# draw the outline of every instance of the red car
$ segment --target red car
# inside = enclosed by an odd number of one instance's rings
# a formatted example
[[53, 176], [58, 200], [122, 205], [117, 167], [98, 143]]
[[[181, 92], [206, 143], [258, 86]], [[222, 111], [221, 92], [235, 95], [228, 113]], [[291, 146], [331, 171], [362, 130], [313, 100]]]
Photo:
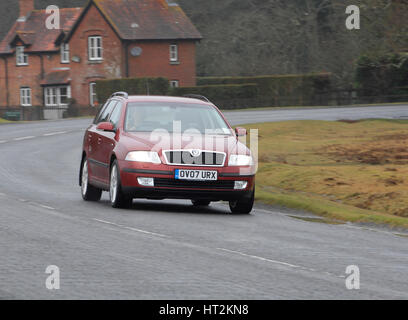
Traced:
[[206, 206], [215, 201], [229, 201], [231, 212], [236, 213], [250, 213], [253, 207], [255, 190], [255, 165], [250, 150], [239, 140], [238, 136], [246, 136], [246, 130], [242, 128], [232, 129], [218, 108], [208, 101], [195, 98], [188, 98], [149, 96], [130, 96], [122, 91], [112, 95], [99, 112], [91, 126], [87, 129], [84, 137], [80, 176], [79, 180], [83, 199], [87, 201], [99, 201], [103, 191], [109, 191], [111, 204], [116, 208], [130, 207], [134, 198], [141, 198], [162, 200], [167, 198], [178, 199], [191, 199], [194, 206]]

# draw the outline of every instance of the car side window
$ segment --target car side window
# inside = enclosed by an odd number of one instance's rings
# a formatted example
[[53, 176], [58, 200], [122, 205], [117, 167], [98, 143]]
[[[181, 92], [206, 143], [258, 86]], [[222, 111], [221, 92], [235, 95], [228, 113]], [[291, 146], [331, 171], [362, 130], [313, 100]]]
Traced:
[[110, 121], [114, 125], [116, 129], [119, 122], [121, 116], [123, 105], [123, 103], [122, 102], [118, 102], [115, 108], [111, 114], [109, 122]]
[[117, 100], [111, 100], [105, 109], [102, 113], [100, 118], [98, 121], [98, 123], [103, 122], [108, 122], [111, 115], [114, 109], [114, 108], [118, 102]]
[[109, 103], [109, 99], [103, 106], [101, 106], [93, 122], [94, 124], [98, 124], [102, 114]]

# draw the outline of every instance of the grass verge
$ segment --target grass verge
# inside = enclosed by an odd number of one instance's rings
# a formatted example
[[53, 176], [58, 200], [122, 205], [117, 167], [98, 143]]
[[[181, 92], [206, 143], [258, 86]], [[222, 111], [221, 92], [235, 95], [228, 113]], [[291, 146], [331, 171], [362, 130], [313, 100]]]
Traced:
[[0, 118], [0, 124], [7, 123], [11, 123], [11, 121], [6, 120], [2, 118]]
[[344, 221], [373, 223], [408, 228], [408, 146], [408, 120], [375, 120], [330, 122], [322, 121], [294, 121], [253, 125], [246, 125], [247, 129], [259, 128], [259, 168], [257, 176], [257, 200], [270, 204], [275, 204], [296, 209], [306, 210], [325, 217]]

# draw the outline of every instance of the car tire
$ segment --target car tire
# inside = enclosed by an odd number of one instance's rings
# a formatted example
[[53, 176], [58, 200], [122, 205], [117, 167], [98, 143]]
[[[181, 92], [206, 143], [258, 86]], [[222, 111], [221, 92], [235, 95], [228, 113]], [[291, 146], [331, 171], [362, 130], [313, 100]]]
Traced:
[[197, 207], [204, 206], [202, 207], [209, 206], [211, 202], [210, 201], [202, 200], [191, 200], [191, 201], [193, 205], [193, 206]]
[[131, 206], [132, 202], [133, 199], [127, 196], [122, 192], [122, 188], [121, 184], [120, 175], [118, 164], [116, 160], [112, 164], [110, 172], [110, 188], [109, 192], [110, 196], [110, 201], [113, 208], [128, 208]]
[[229, 204], [231, 212], [235, 214], [250, 214], [253, 208], [255, 196], [255, 190], [254, 190], [250, 198], [243, 198], [236, 201], [230, 201]]
[[89, 175], [88, 160], [84, 159], [81, 170], [82, 170], [81, 175], [81, 192], [83, 200], [88, 201], [97, 201], [101, 200], [102, 190], [93, 186], [89, 184]]

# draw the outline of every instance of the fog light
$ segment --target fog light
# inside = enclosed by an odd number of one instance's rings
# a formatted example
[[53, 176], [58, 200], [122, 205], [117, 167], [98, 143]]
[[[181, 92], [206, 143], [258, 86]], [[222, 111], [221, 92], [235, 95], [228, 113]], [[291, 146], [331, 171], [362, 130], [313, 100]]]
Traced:
[[139, 185], [140, 185], [148, 187], [154, 187], [154, 178], [147, 178], [143, 177], [139, 177], [137, 178]]
[[247, 188], [248, 182], [246, 181], [235, 181], [234, 189], [238, 190], [242, 190]]

